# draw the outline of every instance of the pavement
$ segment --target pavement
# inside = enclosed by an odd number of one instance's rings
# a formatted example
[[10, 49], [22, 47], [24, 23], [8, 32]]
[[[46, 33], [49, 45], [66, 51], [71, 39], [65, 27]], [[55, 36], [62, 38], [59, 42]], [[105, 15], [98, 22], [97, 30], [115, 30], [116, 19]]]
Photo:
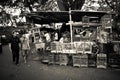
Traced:
[[25, 63], [23, 63], [23, 60], [20, 54], [20, 64], [16, 66], [17, 65], [12, 64], [12, 55], [8, 48], [8, 45], [5, 46], [3, 46], [3, 52], [4, 53], [0, 54], [0, 80], [120, 80], [120, 70], [118, 69], [114, 69], [110, 68], [106, 69], [88, 68], [81, 68], [69, 66], [52, 65], [45, 64], [41, 63], [42, 62], [38, 59], [35, 60], [36, 57], [38, 57], [38, 54], [36, 53], [30, 53], [28, 61], [25, 65]]

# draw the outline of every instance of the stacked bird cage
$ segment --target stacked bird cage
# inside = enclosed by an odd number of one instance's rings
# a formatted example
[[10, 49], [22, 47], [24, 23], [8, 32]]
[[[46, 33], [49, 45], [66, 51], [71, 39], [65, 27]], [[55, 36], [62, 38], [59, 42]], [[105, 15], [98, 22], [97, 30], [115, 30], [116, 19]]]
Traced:
[[48, 61], [50, 62], [50, 63], [54, 63], [52, 62], [51, 62], [50, 61], [53, 61], [54, 61], [55, 64], [59, 64], [60, 62], [60, 53], [62, 52], [62, 48], [60, 43], [58, 42], [52, 42], [51, 45], [51, 53], [48, 55], [50, 55], [49, 58], [50, 60]]
[[102, 53], [98, 54], [97, 55], [97, 68], [107, 68], [107, 55]]
[[73, 66], [76, 67], [80, 67], [81, 66], [80, 62], [81, 58], [80, 59], [80, 54], [75, 54], [73, 55], [72, 56], [73, 62]]
[[53, 53], [49, 53], [49, 59], [48, 57], [49, 61], [48, 63], [50, 64], [54, 64], [54, 54]]
[[81, 54], [80, 57], [80, 61], [81, 67], [88, 67], [88, 55], [86, 54]]
[[80, 59], [81, 61], [80, 56], [83, 52], [83, 49], [84, 45], [83, 47], [81, 42], [74, 42], [74, 45], [76, 50], [76, 54], [72, 55], [73, 66], [76, 67], [80, 67], [81, 63], [80, 65]]
[[71, 50], [73, 50], [73, 44], [69, 43], [63, 43], [61, 44], [62, 48], [62, 53], [60, 55], [60, 65], [67, 65], [68, 63], [68, 55], [67, 57], [68, 53], [70, 55], [72, 53], [73, 53], [75, 52]]
[[56, 44], [56, 54], [54, 54], [54, 58], [55, 64], [60, 64], [60, 55], [62, 52], [62, 47], [60, 43], [58, 41]]
[[60, 65], [62, 65], [66, 66], [68, 63], [68, 59], [67, 54], [61, 54], [59, 55], [60, 61]]

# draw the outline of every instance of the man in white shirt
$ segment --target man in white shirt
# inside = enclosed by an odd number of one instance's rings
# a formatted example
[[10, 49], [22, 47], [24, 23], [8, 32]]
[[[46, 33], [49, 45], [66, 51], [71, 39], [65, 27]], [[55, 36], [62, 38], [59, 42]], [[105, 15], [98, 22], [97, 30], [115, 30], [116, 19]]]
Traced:
[[63, 38], [62, 36], [59, 41], [61, 43], [67, 42], [67, 39], [66, 34], [63, 34]]
[[50, 34], [49, 33], [45, 33], [44, 37], [45, 36], [46, 37], [46, 41], [49, 42], [51, 41]]

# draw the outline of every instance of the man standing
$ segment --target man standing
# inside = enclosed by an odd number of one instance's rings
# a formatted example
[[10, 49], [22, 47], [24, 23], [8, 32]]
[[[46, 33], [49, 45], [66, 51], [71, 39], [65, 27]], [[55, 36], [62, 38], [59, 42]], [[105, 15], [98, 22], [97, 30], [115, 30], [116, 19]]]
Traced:
[[11, 37], [9, 46], [10, 50], [12, 52], [13, 64], [14, 62], [17, 66], [19, 63], [19, 56], [20, 44], [20, 40], [17, 36], [17, 32], [15, 30], [12, 34], [12, 37]]

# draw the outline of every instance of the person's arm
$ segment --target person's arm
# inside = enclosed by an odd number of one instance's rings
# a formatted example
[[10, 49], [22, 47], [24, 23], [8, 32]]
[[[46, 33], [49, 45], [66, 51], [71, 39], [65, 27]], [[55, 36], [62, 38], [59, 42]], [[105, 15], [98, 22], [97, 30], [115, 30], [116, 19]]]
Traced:
[[20, 42], [19, 45], [20, 50], [22, 50], [22, 44]]
[[95, 54], [96, 56], [99, 52], [99, 47], [97, 46], [96, 45], [97, 49], [97, 50]]
[[0, 45], [2, 45], [2, 42], [0, 38]]
[[11, 48], [11, 44], [12, 40], [11, 41], [12, 38], [9, 39], [9, 45], [8, 43], [10, 52], [12, 52]]
[[58, 41], [61, 43], [63, 43], [63, 38], [62, 38]]
[[30, 49], [29, 38], [27, 42], [28, 48], [29, 49]]
[[19, 43], [18, 41], [19, 45], [20, 50], [22, 50], [22, 41], [20, 37], [19, 39]]
[[9, 43], [9, 48], [10, 52], [12, 52], [11, 47], [11, 43]]
[[30, 46], [28, 41], [28, 47], [30, 50]]

